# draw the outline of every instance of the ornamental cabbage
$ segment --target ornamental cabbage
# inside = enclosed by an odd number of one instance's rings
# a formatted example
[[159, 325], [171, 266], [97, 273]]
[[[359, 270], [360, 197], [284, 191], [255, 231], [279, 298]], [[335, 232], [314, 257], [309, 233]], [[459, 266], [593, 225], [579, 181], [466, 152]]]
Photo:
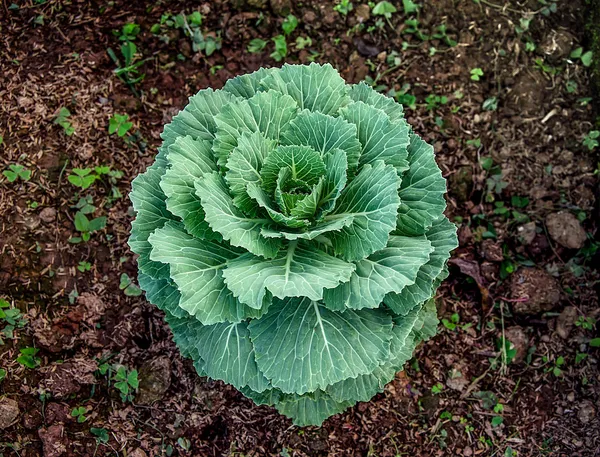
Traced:
[[200, 90], [164, 130], [156, 162], [133, 181], [131, 197], [136, 214], [128, 244], [138, 256], [139, 282], [148, 300], [163, 310], [181, 354], [192, 359], [198, 374], [229, 383], [258, 404], [272, 405], [299, 425], [319, 425], [327, 418], [382, 391], [411, 356], [417, 344], [435, 333], [438, 321], [432, 296], [447, 274], [446, 261], [457, 244], [455, 226], [444, 217], [446, 183], [434, 159], [433, 148], [412, 132], [403, 115], [402, 106], [363, 83], [348, 86], [332, 66], [313, 64], [264, 69], [228, 80], [222, 90]]

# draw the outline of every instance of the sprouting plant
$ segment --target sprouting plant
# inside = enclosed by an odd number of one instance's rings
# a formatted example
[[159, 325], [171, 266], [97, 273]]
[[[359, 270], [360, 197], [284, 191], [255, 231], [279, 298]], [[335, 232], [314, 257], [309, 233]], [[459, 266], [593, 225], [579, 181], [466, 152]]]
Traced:
[[20, 178], [23, 181], [27, 181], [31, 178], [32, 172], [21, 165], [17, 164], [10, 164], [8, 169], [3, 171], [3, 175], [6, 177], [9, 182], [13, 182]]
[[311, 38], [310, 37], [306, 37], [298, 36], [295, 42], [295, 46], [296, 50], [301, 50], [306, 48], [312, 46], [313, 43]]
[[91, 219], [89, 219], [84, 212], [80, 210], [75, 214], [74, 223], [76, 230], [80, 232], [80, 236], [72, 237], [68, 241], [75, 244], [89, 241], [91, 234], [105, 228], [107, 219], [106, 216], [102, 216]]
[[432, 34], [431, 38], [435, 39], [439, 39], [441, 40], [447, 45], [451, 47], [454, 47], [458, 45], [457, 41], [451, 38], [447, 35], [447, 28], [446, 24], [442, 24], [437, 27], [435, 32]]
[[498, 107], [498, 102], [497, 97], [490, 97], [485, 100], [482, 104], [482, 109], [486, 111], [496, 111]]
[[575, 326], [580, 327], [586, 330], [591, 330], [595, 327], [596, 323], [596, 319], [592, 318], [594, 317], [579, 316], [576, 322], [575, 321]]
[[295, 15], [289, 14], [284, 20], [282, 24], [282, 29], [284, 33], [285, 36], [288, 36], [297, 28], [298, 24], [298, 20]]
[[124, 83], [128, 86], [135, 96], [139, 96], [135, 86], [145, 78], [145, 74], [139, 72], [139, 68], [145, 63], [147, 59], [139, 59], [137, 52], [137, 46], [131, 41], [125, 41], [120, 47], [121, 56], [123, 60], [119, 59], [114, 51], [110, 48], [107, 49], [107, 53], [117, 67], [114, 71], [115, 75]]
[[252, 40], [251, 40], [248, 46], [248, 52], [253, 53], [259, 53], [263, 51], [266, 46], [267, 46], [268, 42], [260, 38], [256, 38]]
[[138, 373], [136, 369], [129, 370], [124, 366], [119, 366], [113, 376], [114, 386], [120, 393], [121, 400], [124, 402], [132, 402], [134, 393], [136, 392], [139, 386]]
[[592, 51], [588, 51], [584, 53], [582, 47], [578, 47], [570, 53], [570, 58], [574, 60], [580, 60], [580, 61], [585, 67], [589, 67], [592, 64], [593, 60], [593, 53]]
[[436, 109], [443, 105], [447, 104], [448, 103], [448, 99], [446, 96], [442, 96], [435, 94], [432, 93], [425, 98], [426, 105], [426, 109], [429, 111], [435, 110]]
[[381, 1], [376, 4], [372, 10], [373, 15], [377, 16], [380, 15], [385, 17], [388, 22], [391, 18], [393, 13], [397, 13], [397, 8], [391, 3], [387, 1]]
[[353, 5], [351, 1], [349, 0], [337, 0], [336, 6], [335, 4], [333, 8], [333, 9], [338, 12], [344, 16], [347, 16], [353, 9]]
[[416, 3], [411, 0], [403, 0], [403, 9], [405, 14], [409, 15], [414, 13], [418, 13], [418, 12], [421, 7], [420, 5]]
[[278, 35], [272, 38], [275, 45], [275, 51], [270, 55], [274, 60], [278, 62], [283, 60], [287, 55], [288, 50], [287, 49], [287, 44], [286, 39], [284, 35]]
[[142, 290], [136, 285], [126, 273], [122, 273], [120, 279], [120, 283], [119, 288], [123, 291], [126, 296], [139, 296], [142, 294]]
[[26, 347], [21, 349], [20, 350], [20, 355], [17, 359], [18, 363], [28, 368], [33, 369], [37, 367], [41, 364], [41, 359], [37, 355], [40, 349], [32, 347]]
[[90, 271], [91, 269], [92, 264], [86, 261], [80, 261], [77, 267], [77, 270], [83, 273], [83, 272]]
[[472, 68], [470, 72], [471, 76], [471, 80], [475, 81], [479, 81], [480, 79], [484, 74], [483, 70], [480, 68]]
[[417, 100], [415, 96], [409, 93], [411, 87], [409, 83], [405, 83], [399, 91], [395, 95], [397, 102], [408, 108], [412, 109], [416, 109], [416, 102]]
[[[71, 184], [84, 190], [88, 188], [96, 181], [101, 179], [104, 175], [108, 176], [111, 183], [115, 184], [117, 179], [122, 178], [122, 172], [117, 170], [111, 170], [111, 168], [107, 166], [98, 166], [93, 169], [87, 168], [74, 168], [68, 176], [67, 179]], [[88, 214], [86, 211], [84, 214]]]
[[432, 386], [431, 390], [432, 394], [436, 395], [441, 393], [442, 392], [444, 388], [443, 384], [442, 384], [438, 382], [438, 383], [433, 386]]
[[104, 428], [99, 428], [91, 427], [90, 429], [90, 433], [95, 436], [98, 443], [104, 444], [108, 443], [109, 439], [109, 437], [108, 430]]
[[429, 38], [429, 36], [420, 30], [420, 24], [418, 19], [407, 19], [405, 22], [405, 26], [404, 33], [410, 34], [416, 36], [419, 40], [423, 41], [427, 41]]
[[78, 423], [82, 423], [86, 421], [87, 420], [86, 413], [88, 412], [88, 408], [83, 406], [79, 406], [72, 409], [71, 414], [72, 417], [76, 418]]
[[310, 64], [264, 69], [228, 80], [222, 90], [204, 90], [191, 97], [189, 105], [167, 125], [155, 164], [134, 180], [130, 196], [136, 213], [128, 245], [138, 256], [138, 282], [149, 300], [163, 309], [181, 352], [193, 358], [198, 373], [233, 385], [258, 404], [272, 405], [299, 425], [317, 425], [359, 401], [368, 401], [388, 383], [410, 358], [417, 344], [436, 333], [438, 322], [433, 295], [447, 275], [446, 260], [457, 244], [456, 226], [443, 216], [445, 181], [435, 161], [433, 148], [412, 131], [404, 119], [402, 106], [364, 83], [349, 86], [331, 65]]
[[453, 313], [451, 316], [450, 320], [445, 319], [445, 318], [441, 321], [444, 326], [445, 327], [449, 330], [454, 331], [456, 328], [460, 320], [460, 317], [458, 313]]
[[4, 324], [3, 328], [0, 331], [0, 345], [4, 344], [3, 338], [11, 339], [14, 338], [14, 330], [17, 329], [22, 328], [27, 324], [27, 320], [18, 308], [12, 307], [8, 301], [4, 299], [0, 299], [0, 324]]
[[139, 25], [134, 23], [128, 23], [123, 25], [121, 31], [114, 31], [113, 33], [118, 36], [120, 41], [132, 41], [136, 39], [141, 30]]
[[115, 113], [109, 120], [109, 124], [108, 131], [111, 135], [115, 133], [120, 137], [122, 137], [132, 128], [133, 124], [129, 119], [128, 114], [121, 114]]
[[592, 130], [584, 137], [583, 141], [583, 145], [587, 147], [590, 150], [592, 150], [599, 146], [600, 131], [598, 130]]
[[62, 127], [64, 131], [67, 136], [71, 136], [76, 131], [69, 120], [68, 120], [72, 113], [65, 107], [61, 107], [55, 119], [54, 118], [54, 123]]

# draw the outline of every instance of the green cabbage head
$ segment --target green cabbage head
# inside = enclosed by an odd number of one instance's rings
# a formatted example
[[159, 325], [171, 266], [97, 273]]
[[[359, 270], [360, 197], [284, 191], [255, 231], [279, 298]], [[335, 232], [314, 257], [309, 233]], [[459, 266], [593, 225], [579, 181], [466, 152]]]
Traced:
[[183, 355], [192, 358], [198, 374], [229, 383], [258, 404], [272, 405], [299, 425], [318, 425], [329, 417], [382, 391], [412, 355], [416, 345], [436, 332], [437, 318], [432, 296], [447, 274], [446, 261], [457, 244], [455, 226], [444, 217], [446, 183], [435, 161], [433, 148], [410, 130], [400, 105], [364, 84], [348, 85], [331, 65], [310, 64], [260, 70], [228, 80], [222, 90], [200, 90], [164, 130], [156, 162], [132, 183], [131, 199], [138, 217], [133, 221], [129, 245], [138, 256], [139, 282], [149, 301], [165, 312], [166, 320]]

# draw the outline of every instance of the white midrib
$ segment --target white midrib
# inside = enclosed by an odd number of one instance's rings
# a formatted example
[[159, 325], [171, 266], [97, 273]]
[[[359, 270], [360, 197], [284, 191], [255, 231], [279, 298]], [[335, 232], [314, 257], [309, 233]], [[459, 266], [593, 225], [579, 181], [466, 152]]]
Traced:
[[285, 271], [285, 282], [286, 286], [289, 281], [289, 277], [291, 264], [294, 254], [296, 248], [298, 244], [298, 240], [294, 240], [289, 242], [288, 251], [286, 256]]

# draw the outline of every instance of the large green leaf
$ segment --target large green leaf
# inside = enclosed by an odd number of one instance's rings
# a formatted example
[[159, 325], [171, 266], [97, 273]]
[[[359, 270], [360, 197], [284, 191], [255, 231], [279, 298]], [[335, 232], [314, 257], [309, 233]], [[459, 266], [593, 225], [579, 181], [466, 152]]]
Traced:
[[265, 316], [260, 319], [253, 320], [249, 325], [250, 334], [256, 350], [256, 360], [260, 370], [271, 380], [272, 385], [287, 393], [301, 394], [314, 391], [348, 378], [369, 373], [386, 360], [389, 356], [392, 325], [391, 317], [383, 310], [348, 310], [342, 313], [331, 311], [316, 301], [303, 297], [275, 301]]
[[441, 272], [449, 256], [450, 251], [456, 248], [458, 244], [456, 234], [456, 226], [452, 223], [443, 215], [441, 218], [434, 222], [431, 228], [426, 232], [426, 236], [434, 249], [428, 262], [419, 269], [415, 283], [404, 288], [400, 294], [392, 293], [388, 294], [384, 299], [384, 303], [396, 314], [403, 315], [415, 307], [414, 306], [430, 298], [434, 291], [433, 288], [435, 280]]
[[203, 208], [205, 212], [205, 219], [213, 230], [218, 232], [228, 241], [235, 246], [241, 247], [256, 255], [271, 258], [275, 256], [281, 245], [281, 240], [263, 238], [260, 233], [261, 228], [269, 228], [273, 223], [269, 218], [249, 217], [245, 215], [236, 207], [225, 183], [221, 175], [215, 172], [195, 182], [197, 195], [201, 198]]
[[228, 80], [224, 85], [223, 90], [237, 96], [248, 99], [255, 95], [260, 89], [260, 81], [271, 73], [279, 70], [274, 68], [261, 68], [258, 70], [249, 74], [240, 75]]
[[166, 198], [160, 187], [160, 182], [164, 169], [155, 164], [144, 173], [135, 178], [132, 183], [132, 190], [130, 194], [130, 198], [137, 215], [132, 224], [131, 234], [128, 243], [132, 251], [139, 255], [137, 261], [139, 270], [155, 279], [164, 279], [169, 277], [169, 270], [167, 266], [159, 262], [150, 261], [150, 252], [152, 247], [148, 241], [149, 235], [156, 229], [161, 227], [168, 221], [174, 219], [173, 215], [167, 211], [165, 202]]
[[281, 133], [281, 143], [285, 145], [306, 145], [323, 154], [338, 149], [345, 151], [349, 168], [353, 170], [357, 169], [361, 150], [361, 145], [358, 139], [356, 126], [339, 117], [334, 117], [317, 112], [305, 110], [299, 113], [297, 117], [292, 120]]
[[213, 146], [213, 150], [217, 158], [218, 165], [225, 165], [230, 154], [238, 144], [238, 140], [244, 132], [249, 133], [260, 132], [266, 137], [273, 140], [278, 140], [281, 131], [297, 113], [297, 104], [290, 96], [274, 91], [259, 92], [250, 99], [245, 99], [226, 105], [215, 118], [217, 129]]
[[176, 317], [181, 318], [190, 316], [188, 312], [178, 306], [181, 295], [177, 287], [170, 278], [166, 279], [155, 279], [145, 274], [140, 272], [138, 276], [138, 281], [140, 286], [145, 292], [146, 298], [160, 309], [171, 314]]
[[219, 235], [212, 231], [204, 219], [204, 212], [202, 208], [200, 198], [196, 195], [194, 182], [207, 174], [217, 170], [216, 164], [213, 158], [211, 150], [211, 142], [204, 140], [195, 140], [190, 136], [178, 138], [169, 148], [168, 161], [170, 165], [161, 180], [160, 186], [167, 197], [166, 201], [167, 209], [173, 214], [181, 218], [187, 231], [196, 237], [210, 239], [220, 239]]
[[332, 244], [336, 254], [347, 260], [355, 261], [363, 259], [386, 246], [391, 231], [395, 228], [397, 211], [400, 201], [397, 191], [400, 181], [395, 169], [391, 165], [386, 165], [381, 161], [377, 161], [372, 165], [365, 165], [353, 181], [348, 184], [340, 195], [333, 213], [326, 216], [324, 220], [329, 222], [351, 216], [355, 219], [351, 225], [327, 234]]
[[178, 137], [189, 135], [195, 139], [202, 139], [211, 141], [214, 137], [216, 130], [215, 116], [221, 112], [227, 105], [236, 100], [235, 96], [220, 90], [206, 89], [200, 91], [189, 99], [188, 105], [174, 117], [170, 123], [166, 125], [161, 135], [163, 142], [160, 148], [156, 160], [162, 167], [166, 166], [166, 157], [170, 147]]
[[433, 147], [428, 144], [413, 133], [408, 149], [410, 168], [403, 176], [399, 194], [401, 202], [398, 213], [397, 228], [397, 234], [416, 235], [423, 234], [440, 215], [445, 210], [446, 204], [444, 197], [446, 190], [446, 183], [435, 161]]
[[306, 426], [321, 426], [325, 419], [335, 414], [341, 413], [348, 408], [354, 405], [354, 402], [346, 401], [337, 402], [324, 392], [317, 390], [316, 392], [300, 396], [298, 395], [285, 395], [282, 401], [274, 405], [280, 413], [292, 419], [294, 425], [303, 427]]
[[273, 194], [276, 188], [280, 170], [283, 168], [289, 168], [291, 174], [289, 179], [302, 182], [309, 186], [314, 186], [325, 173], [325, 165], [321, 157], [320, 153], [308, 146], [280, 146], [268, 155], [261, 170], [262, 186], [269, 194]]
[[248, 328], [245, 322], [239, 323], [224, 323], [201, 327], [197, 333], [197, 349], [205, 364], [204, 369], [208, 376], [214, 379], [221, 379], [237, 388], [248, 387], [254, 391], [261, 392], [269, 387], [269, 382], [258, 369], [255, 359], [255, 351], [249, 336]]
[[311, 245], [296, 241], [289, 241], [287, 249], [283, 250], [273, 260], [265, 260], [250, 254], [245, 254], [234, 260], [230, 261], [223, 273], [227, 286], [241, 302], [258, 308], [262, 302], [267, 290], [279, 298], [304, 296], [316, 300], [322, 299], [323, 289], [336, 287], [340, 282], [348, 281], [355, 267], [352, 263], [346, 262], [328, 254]]
[[407, 150], [409, 143], [409, 134], [410, 130], [408, 124], [392, 123], [389, 118], [382, 110], [359, 101], [351, 103], [340, 111], [340, 115], [348, 121], [356, 125], [359, 139], [362, 149], [359, 161], [360, 166], [373, 163], [378, 160], [383, 160], [386, 164], [394, 166], [400, 174], [408, 169]]
[[195, 317], [187, 315], [186, 317], [180, 318], [174, 316], [168, 312], [165, 312], [165, 320], [171, 329], [173, 334], [173, 339], [180, 351], [183, 357], [189, 357], [196, 360], [201, 358], [197, 348], [197, 336], [198, 332], [203, 326]]
[[386, 113], [390, 121], [399, 123], [400, 124], [405, 124], [403, 110], [403, 106], [395, 101], [395, 100], [375, 90], [363, 81], [350, 87], [349, 91], [349, 95], [352, 101], [360, 101], [375, 108], [379, 109]]
[[340, 107], [348, 104], [347, 86], [337, 71], [330, 64], [320, 65], [312, 62], [310, 65], [292, 65], [286, 64], [278, 71], [274, 71], [261, 81], [261, 86], [267, 89], [272, 89], [291, 96], [298, 104], [301, 109], [307, 109], [311, 111], [318, 111], [325, 114], [336, 114]]
[[265, 296], [264, 300], [254, 309], [239, 302], [223, 282], [222, 272], [230, 260], [239, 257], [240, 252], [214, 242], [203, 240], [190, 236], [174, 223], [169, 222], [162, 228], [157, 230], [150, 236], [149, 241], [153, 247], [150, 259], [169, 264], [171, 277], [178, 287], [181, 293], [179, 306], [190, 314], [194, 316], [205, 325], [210, 325], [221, 322], [238, 322], [245, 319], [258, 317], [264, 313], [269, 303], [269, 297]]
[[385, 248], [372, 254], [367, 258], [356, 262], [356, 268], [349, 281], [340, 285], [334, 289], [327, 289], [324, 294], [324, 302], [328, 308], [335, 310], [371, 308], [378, 308], [385, 295], [391, 292], [399, 293], [407, 286], [414, 283], [419, 270], [429, 259], [429, 255], [433, 250], [430, 243], [424, 236], [418, 237], [391, 236]]

